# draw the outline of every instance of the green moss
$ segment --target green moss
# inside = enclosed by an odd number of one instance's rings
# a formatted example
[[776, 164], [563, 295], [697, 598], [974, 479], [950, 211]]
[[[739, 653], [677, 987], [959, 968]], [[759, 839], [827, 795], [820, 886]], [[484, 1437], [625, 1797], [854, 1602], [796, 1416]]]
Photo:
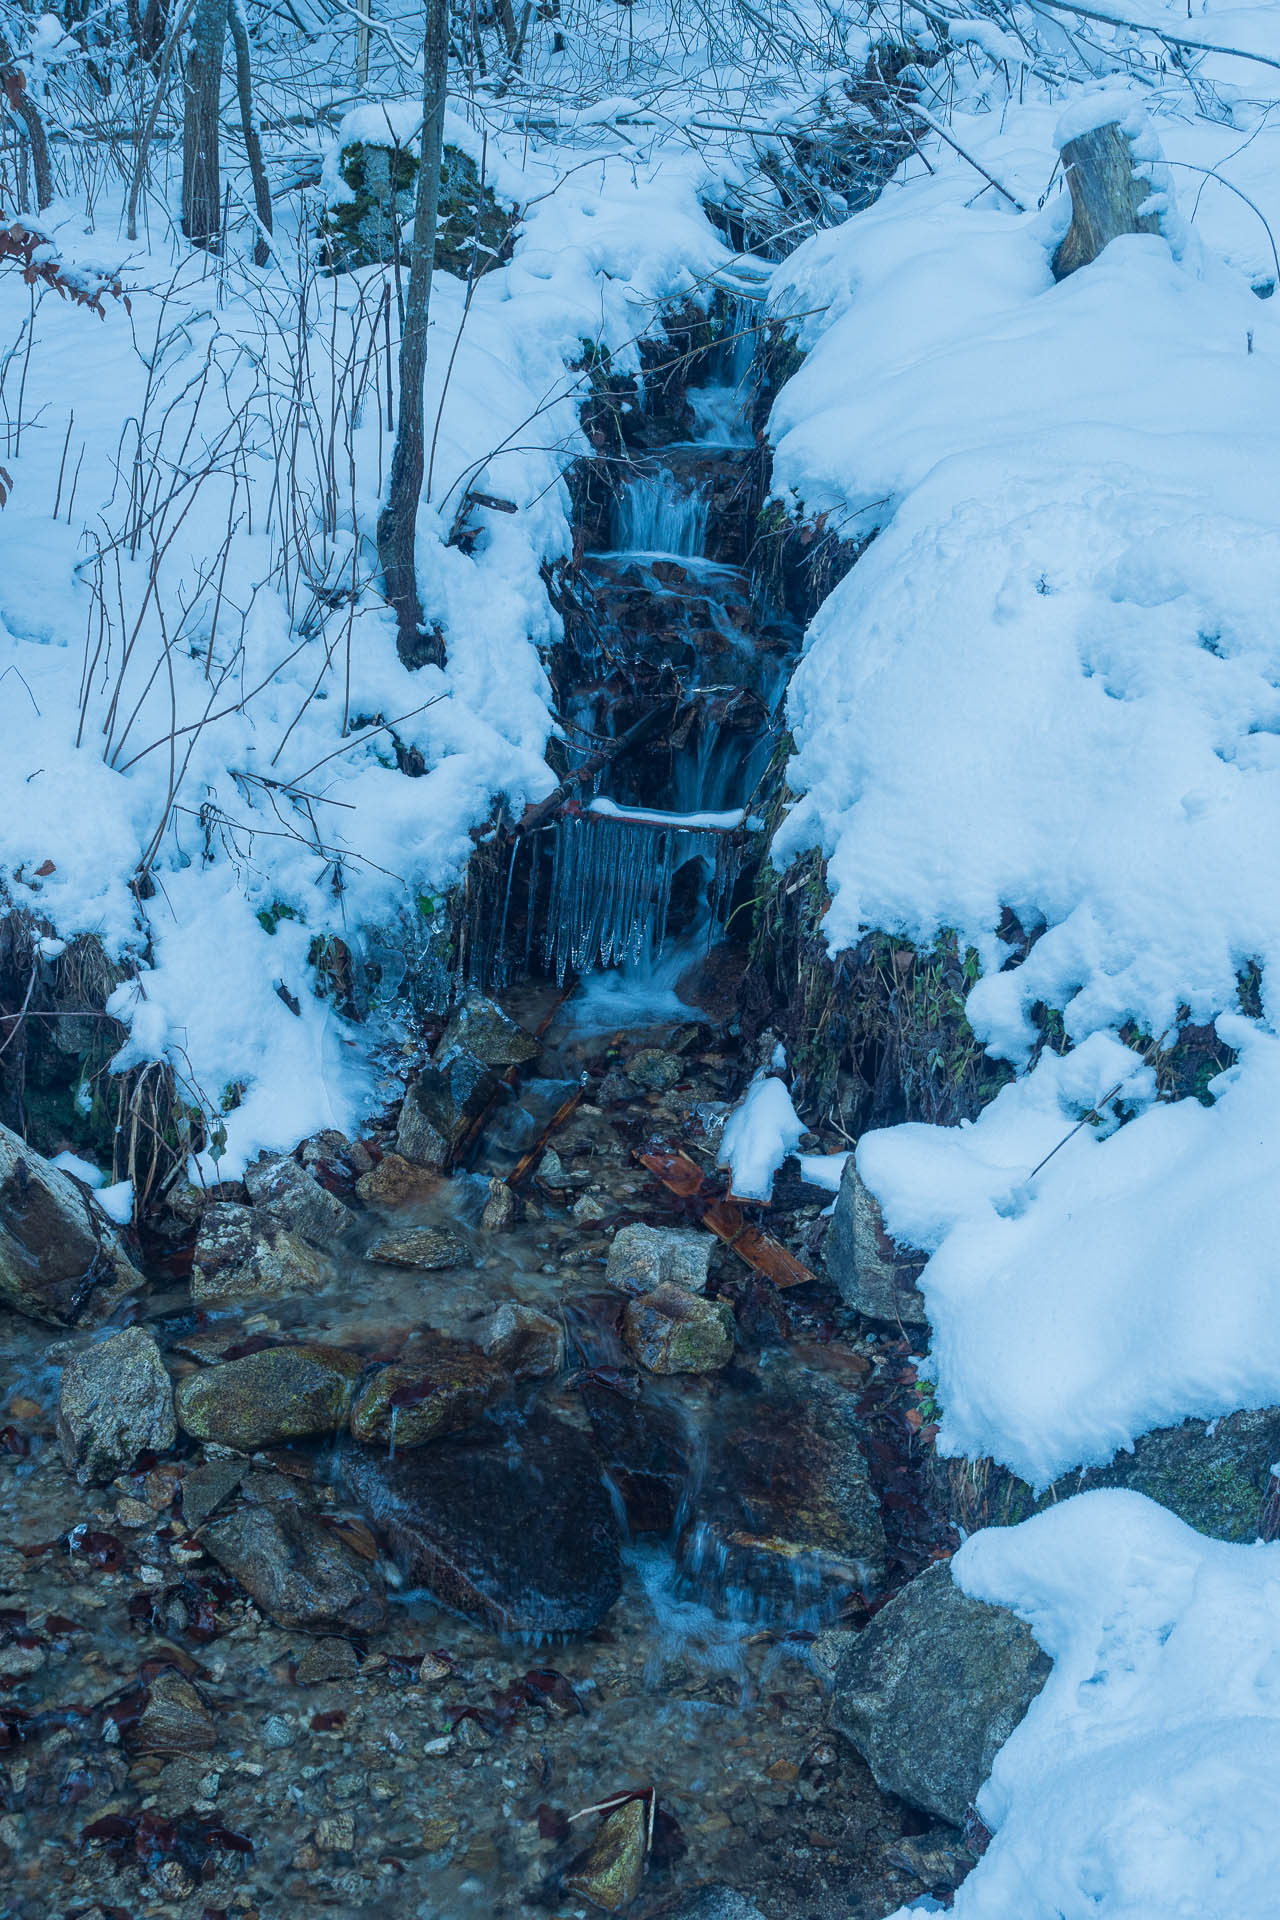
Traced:
[[[325, 265], [335, 272], [391, 261], [406, 243], [405, 226], [412, 218], [419, 160], [408, 148], [353, 141], [341, 150], [338, 169], [352, 196], [327, 208], [317, 229]], [[466, 279], [473, 269], [480, 274], [509, 257], [515, 221], [486, 185], [482, 187], [476, 165], [458, 147], [444, 148], [434, 267]]]

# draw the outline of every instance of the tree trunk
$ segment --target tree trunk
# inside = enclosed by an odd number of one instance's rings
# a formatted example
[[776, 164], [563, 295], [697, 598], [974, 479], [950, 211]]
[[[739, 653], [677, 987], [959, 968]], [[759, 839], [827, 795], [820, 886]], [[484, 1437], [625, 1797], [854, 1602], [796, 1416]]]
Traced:
[[182, 201], [184, 234], [197, 246], [216, 251], [220, 240], [222, 202], [219, 163], [219, 115], [223, 52], [227, 31], [228, 0], [197, 0], [186, 69], [186, 96], [184, 122]]
[[421, 157], [417, 182], [410, 268], [399, 363], [399, 415], [387, 503], [378, 521], [377, 538], [386, 598], [397, 618], [397, 650], [405, 666], [444, 665], [444, 648], [437, 633], [424, 633], [415, 572], [415, 528], [424, 475], [424, 390], [430, 298], [438, 216], [448, 55], [448, 0], [427, 0]]
[[1159, 234], [1159, 216], [1137, 211], [1153, 194], [1149, 183], [1134, 176], [1132, 145], [1118, 123], [1110, 122], [1062, 145], [1062, 164], [1071, 196], [1073, 212], [1071, 225], [1054, 258], [1053, 271], [1058, 281], [1094, 260], [1113, 238], [1130, 233]]
[[258, 267], [266, 266], [271, 256], [270, 236], [273, 228], [271, 196], [253, 109], [252, 76], [247, 25], [242, 0], [229, 0], [229, 25], [235, 53], [238, 100], [243, 133], [252, 181], [259, 230], [255, 239], [253, 258]]
[[12, 50], [5, 36], [0, 33], [0, 90], [13, 114], [21, 120], [29, 143], [38, 211], [43, 211], [51, 204], [53, 197], [53, 179], [49, 145], [42, 119], [27, 90], [26, 75], [14, 64]]

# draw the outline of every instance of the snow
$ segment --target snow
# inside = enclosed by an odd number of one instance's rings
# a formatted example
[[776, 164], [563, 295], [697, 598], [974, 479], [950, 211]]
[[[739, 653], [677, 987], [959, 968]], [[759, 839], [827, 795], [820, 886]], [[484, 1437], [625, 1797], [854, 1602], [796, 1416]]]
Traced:
[[1280, 1811], [1280, 1544], [1244, 1546], [1206, 1540], [1150, 1500], [1128, 1492], [1098, 1491], [1077, 1496], [1014, 1528], [985, 1530], [968, 1540], [951, 1562], [956, 1582], [976, 1598], [1014, 1608], [1055, 1663], [1045, 1687], [999, 1753], [976, 1807], [995, 1838], [953, 1902], [960, 1920], [1253, 1920], [1266, 1920], [1275, 1912], [1274, 1839]]
[[589, 802], [586, 810], [609, 818], [681, 829], [731, 831], [742, 826], [747, 819], [746, 810], [741, 808], [715, 812], [694, 812], [682, 813], [622, 806], [604, 796], [598, 796]]
[[101, 1170], [92, 1163], [68, 1150], [59, 1153], [50, 1159], [51, 1165], [71, 1175], [77, 1180], [95, 1190], [103, 1188], [106, 1177]]
[[839, 1191], [845, 1164], [850, 1156], [847, 1151], [826, 1154], [799, 1154], [798, 1159], [801, 1178], [808, 1183], [834, 1193]]
[[774, 1178], [787, 1156], [795, 1151], [806, 1128], [797, 1116], [787, 1085], [773, 1073], [762, 1069], [752, 1080], [745, 1095], [726, 1121], [718, 1147], [718, 1166], [731, 1170], [730, 1197], [768, 1204], [771, 1198]]

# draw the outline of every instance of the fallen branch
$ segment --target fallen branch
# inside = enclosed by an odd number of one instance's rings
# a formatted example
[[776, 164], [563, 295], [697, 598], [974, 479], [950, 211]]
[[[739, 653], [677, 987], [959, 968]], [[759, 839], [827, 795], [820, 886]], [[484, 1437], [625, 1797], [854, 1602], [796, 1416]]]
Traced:
[[674, 716], [674, 702], [665, 702], [649, 711], [624, 734], [607, 742], [593, 753], [541, 801], [529, 804], [515, 828], [515, 833], [526, 833], [541, 825], [564, 806], [572, 797], [576, 789], [630, 748], [643, 742], [667, 719]]

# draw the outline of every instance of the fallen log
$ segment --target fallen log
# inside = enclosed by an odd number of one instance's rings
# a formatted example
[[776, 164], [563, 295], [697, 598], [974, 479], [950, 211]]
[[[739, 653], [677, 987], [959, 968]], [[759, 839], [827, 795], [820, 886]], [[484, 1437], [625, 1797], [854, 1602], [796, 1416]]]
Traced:
[[569, 801], [580, 786], [629, 749], [644, 742], [666, 721], [674, 717], [676, 702], [664, 702], [652, 709], [622, 735], [605, 743], [591, 754], [545, 798], [528, 806], [514, 830], [518, 834], [526, 833], [542, 825]]
[[659, 1150], [638, 1155], [639, 1160], [677, 1197], [690, 1201], [698, 1209], [700, 1221], [748, 1265], [781, 1289], [816, 1280], [815, 1274], [771, 1236], [747, 1221], [740, 1206], [724, 1198], [723, 1194], [690, 1157], [678, 1151]]

